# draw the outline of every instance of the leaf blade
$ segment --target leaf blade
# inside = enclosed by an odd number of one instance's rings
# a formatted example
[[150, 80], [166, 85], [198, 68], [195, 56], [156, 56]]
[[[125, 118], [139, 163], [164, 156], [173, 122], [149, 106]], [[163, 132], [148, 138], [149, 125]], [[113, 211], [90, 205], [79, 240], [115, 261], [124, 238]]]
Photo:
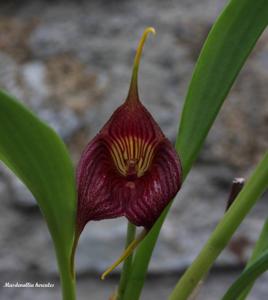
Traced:
[[[74, 236], [76, 201], [76, 195], [74, 173], [73, 167], [66, 148], [64, 144], [55, 132], [11, 96], [0, 90], [0, 118], [1, 122], [0, 131], [0, 159], [22, 180], [32, 193], [36, 199], [45, 218], [54, 243], [63, 285], [67, 287], [67, 282], [71, 280], [67, 275], [69, 271], [69, 260]], [[65, 299], [74, 299], [74, 291], [71, 291], [69, 286], [70, 296], [65, 296]], [[72, 281], [68, 285], [75, 285]]]
[[[250, 258], [245, 269], [246, 270], [263, 254], [267, 249], [268, 251], [268, 219], [267, 219], [264, 224], [258, 240], [257, 241]], [[253, 280], [251, 284], [248, 284], [247, 288], [241, 293], [238, 300], [244, 300], [250, 292], [254, 284], [254, 282]]]
[[238, 278], [231, 286], [224, 296], [223, 296], [222, 300], [234, 300], [238, 299], [238, 298], [248, 285], [253, 284], [256, 279], [266, 271], [268, 270], [268, 250], [267, 250], [263, 252], [261, 256], [260, 256], [247, 268], [242, 273]]
[[219, 255], [228, 243], [236, 230], [264, 192], [268, 189], [268, 152], [266, 152], [263, 158], [259, 163], [241, 191], [233, 203], [220, 221], [195, 259], [180, 279], [170, 295], [169, 300], [173, 300], [177, 299], [186, 300], [191, 294], [200, 281], [207, 273]]
[[258, 39], [268, 23], [268, 5], [266, 0], [260, 0], [253, 2], [249, 0], [244, 1], [238, 0], [232, 0], [223, 11], [210, 32], [198, 59], [188, 91], [186, 98], [185, 104], [183, 108], [176, 147], [181, 155], [184, 173], [187, 174], [193, 163], [196, 159], [200, 149], [223, 103], [246, 59], [252, 50]]

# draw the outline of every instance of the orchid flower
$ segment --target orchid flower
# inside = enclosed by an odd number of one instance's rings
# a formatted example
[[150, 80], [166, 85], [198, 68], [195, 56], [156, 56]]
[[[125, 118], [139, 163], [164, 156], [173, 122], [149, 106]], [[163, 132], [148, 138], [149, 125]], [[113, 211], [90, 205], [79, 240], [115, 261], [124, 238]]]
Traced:
[[[100, 131], [86, 147], [83, 153], [77, 169], [78, 202], [77, 215], [77, 240], [85, 226], [90, 221], [114, 218], [124, 216], [132, 223], [137, 226], [142, 226], [146, 229], [141, 236], [133, 242], [130, 248], [133, 250], [157, 220], [163, 210], [180, 189], [182, 178], [182, 172], [179, 158], [175, 150], [147, 109], [143, 105], [139, 98], [137, 85], [139, 65], [143, 47], [149, 32], [156, 34], [154, 28], [150, 27], [144, 31], [137, 49], [133, 67], [133, 71], [128, 95], [125, 101], [112, 115], [108, 121]], [[126, 258], [125, 254], [119, 262]], [[108, 271], [114, 268], [117, 263]]]

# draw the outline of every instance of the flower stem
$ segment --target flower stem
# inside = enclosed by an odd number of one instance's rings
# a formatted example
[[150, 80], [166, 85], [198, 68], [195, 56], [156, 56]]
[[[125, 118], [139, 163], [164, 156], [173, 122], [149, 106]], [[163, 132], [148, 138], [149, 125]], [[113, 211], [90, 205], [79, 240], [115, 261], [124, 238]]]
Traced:
[[[118, 288], [117, 296], [117, 300], [122, 300], [122, 298], [124, 293], [131, 267], [133, 254], [132, 254], [124, 261], [122, 271]], [[129, 222], [128, 221], [127, 232], [126, 241], [125, 245], [125, 249], [129, 248], [128, 247], [135, 238], [136, 228], [136, 226]]]
[[64, 251], [60, 252], [56, 251], [57, 255], [59, 268], [60, 272], [60, 277], [62, 293], [62, 300], [75, 300], [76, 298], [76, 282], [75, 277], [72, 272], [70, 265], [70, 257], [64, 253]]
[[264, 157], [264, 158], [257, 167], [255, 171], [230, 208], [226, 213], [193, 263], [184, 274], [174, 289], [169, 298], [169, 300], [187, 300], [196, 286], [203, 277], [208, 271], [218, 256], [225, 247], [231, 238], [237, 228], [262, 194], [268, 187], [268, 151]]
[[75, 300], [76, 298], [75, 292], [75, 288], [76, 284], [75, 283], [75, 279], [72, 275], [69, 269], [69, 272], [67, 272], [61, 276], [62, 291], [63, 295], [63, 300]]

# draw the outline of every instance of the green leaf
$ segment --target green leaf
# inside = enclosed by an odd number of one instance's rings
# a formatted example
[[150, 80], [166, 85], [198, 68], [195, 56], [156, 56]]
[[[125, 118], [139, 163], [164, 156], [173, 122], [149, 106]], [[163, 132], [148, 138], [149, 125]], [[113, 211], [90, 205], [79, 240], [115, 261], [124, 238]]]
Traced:
[[258, 165], [251, 177], [247, 181], [244, 187], [238, 195], [234, 202], [225, 214], [209, 238], [197, 257], [180, 279], [168, 300], [186, 300], [191, 294], [200, 281], [207, 273], [218, 256], [228, 243], [238, 227], [263, 193], [268, 189], [268, 153], [267, 151], [263, 159]]
[[268, 270], [268, 250], [266, 250], [263, 254], [250, 265], [239, 277], [230, 288], [227, 292], [222, 299], [223, 300], [237, 300], [241, 294], [245, 290], [247, 286], [253, 284], [256, 279], [262, 274], [266, 271]]
[[[196, 159], [207, 135], [221, 107], [224, 100], [244, 63], [259, 37], [267, 25], [268, 19], [268, 0], [231, 0], [218, 19], [210, 32], [196, 65], [188, 91], [182, 114], [180, 126], [176, 144], [176, 148], [181, 158], [183, 168], [184, 180]], [[161, 228], [163, 222], [168, 211], [167, 208], [152, 229], [149, 235], [140, 246], [135, 257], [131, 273], [125, 293], [124, 300], [135, 300], [139, 299], [152, 252]]]
[[[257, 241], [252, 254], [247, 264], [246, 269], [246, 270], [258, 259], [259, 259], [262, 254], [267, 250], [268, 250], [268, 219], [267, 219], [263, 226], [261, 233], [259, 237], [258, 241]], [[247, 284], [247, 288], [241, 294], [238, 300], [245, 300], [250, 291], [253, 286], [254, 282], [250, 283], [252, 284]]]
[[71, 275], [70, 268], [70, 257], [74, 237], [76, 206], [76, 191], [73, 166], [65, 146], [63, 142], [51, 128], [41, 121], [21, 104], [4, 92], [0, 90], [0, 118], [1, 122], [0, 131], [0, 159], [22, 180], [32, 193], [36, 199], [45, 218], [54, 243], [60, 272], [63, 292], [63, 299], [67, 300], [71, 300], [75, 299], [74, 285], [74, 280]]
[[182, 159], [184, 174], [187, 174], [197, 157], [201, 147], [232, 85], [245, 61], [259, 37], [268, 24], [268, 4], [267, 0], [232, 0], [217, 20], [211, 31], [203, 48], [195, 68], [184, 106], [180, 124], [179, 133], [176, 145]]

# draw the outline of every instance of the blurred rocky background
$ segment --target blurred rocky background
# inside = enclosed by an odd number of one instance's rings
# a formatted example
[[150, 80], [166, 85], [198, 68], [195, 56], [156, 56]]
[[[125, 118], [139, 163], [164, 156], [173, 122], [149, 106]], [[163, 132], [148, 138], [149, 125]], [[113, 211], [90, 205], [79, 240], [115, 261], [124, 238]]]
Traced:
[[[141, 98], [169, 138], [175, 142], [178, 120], [193, 68], [202, 45], [215, 19], [227, 1], [223, 0], [133, 1], [8, 1], [0, 3], [0, 86], [21, 100], [59, 133], [69, 147], [75, 164], [83, 148], [98, 131], [116, 107], [121, 104], [126, 96], [130, 79], [132, 62], [139, 37], [146, 26], [155, 26], [158, 36], [149, 38], [144, 50], [139, 81]], [[141, 299], [166, 299], [179, 276], [194, 258], [223, 214], [231, 181], [236, 176], [247, 177], [268, 146], [267, 132], [268, 118], [268, 36], [267, 31], [261, 38], [238, 78], [208, 138], [201, 154], [174, 205], [165, 223], [150, 266], [149, 276]], [[53, 247], [45, 223], [33, 198], [20, 182], [6, 169], [1, 164], [0, 173], [0, 298], [4, 300], [60, 299], [60, 293]], [[102, 283], [98, 279], [100, 272], [116, 258], [123, 248], [126, 223], [124, 219], [90, 223], [82, 236], [77, 255], [78, 281], [78, 299], [108, 299], [118, 280], [118, 274]], [[221, 299], [223, 292], [236, 277], [249, 255], [267, 214], [267, 194], [258, 204], [239, 229], [229, 246], [219, 258], [198, 299], [203, 300]], [[55, 282], [55, 289], [2, 289], [4, 282], [29, 281]], [[267, 276], [263, 276], [258, 282], [249, 299], [262, 300], [268, 296]]]

